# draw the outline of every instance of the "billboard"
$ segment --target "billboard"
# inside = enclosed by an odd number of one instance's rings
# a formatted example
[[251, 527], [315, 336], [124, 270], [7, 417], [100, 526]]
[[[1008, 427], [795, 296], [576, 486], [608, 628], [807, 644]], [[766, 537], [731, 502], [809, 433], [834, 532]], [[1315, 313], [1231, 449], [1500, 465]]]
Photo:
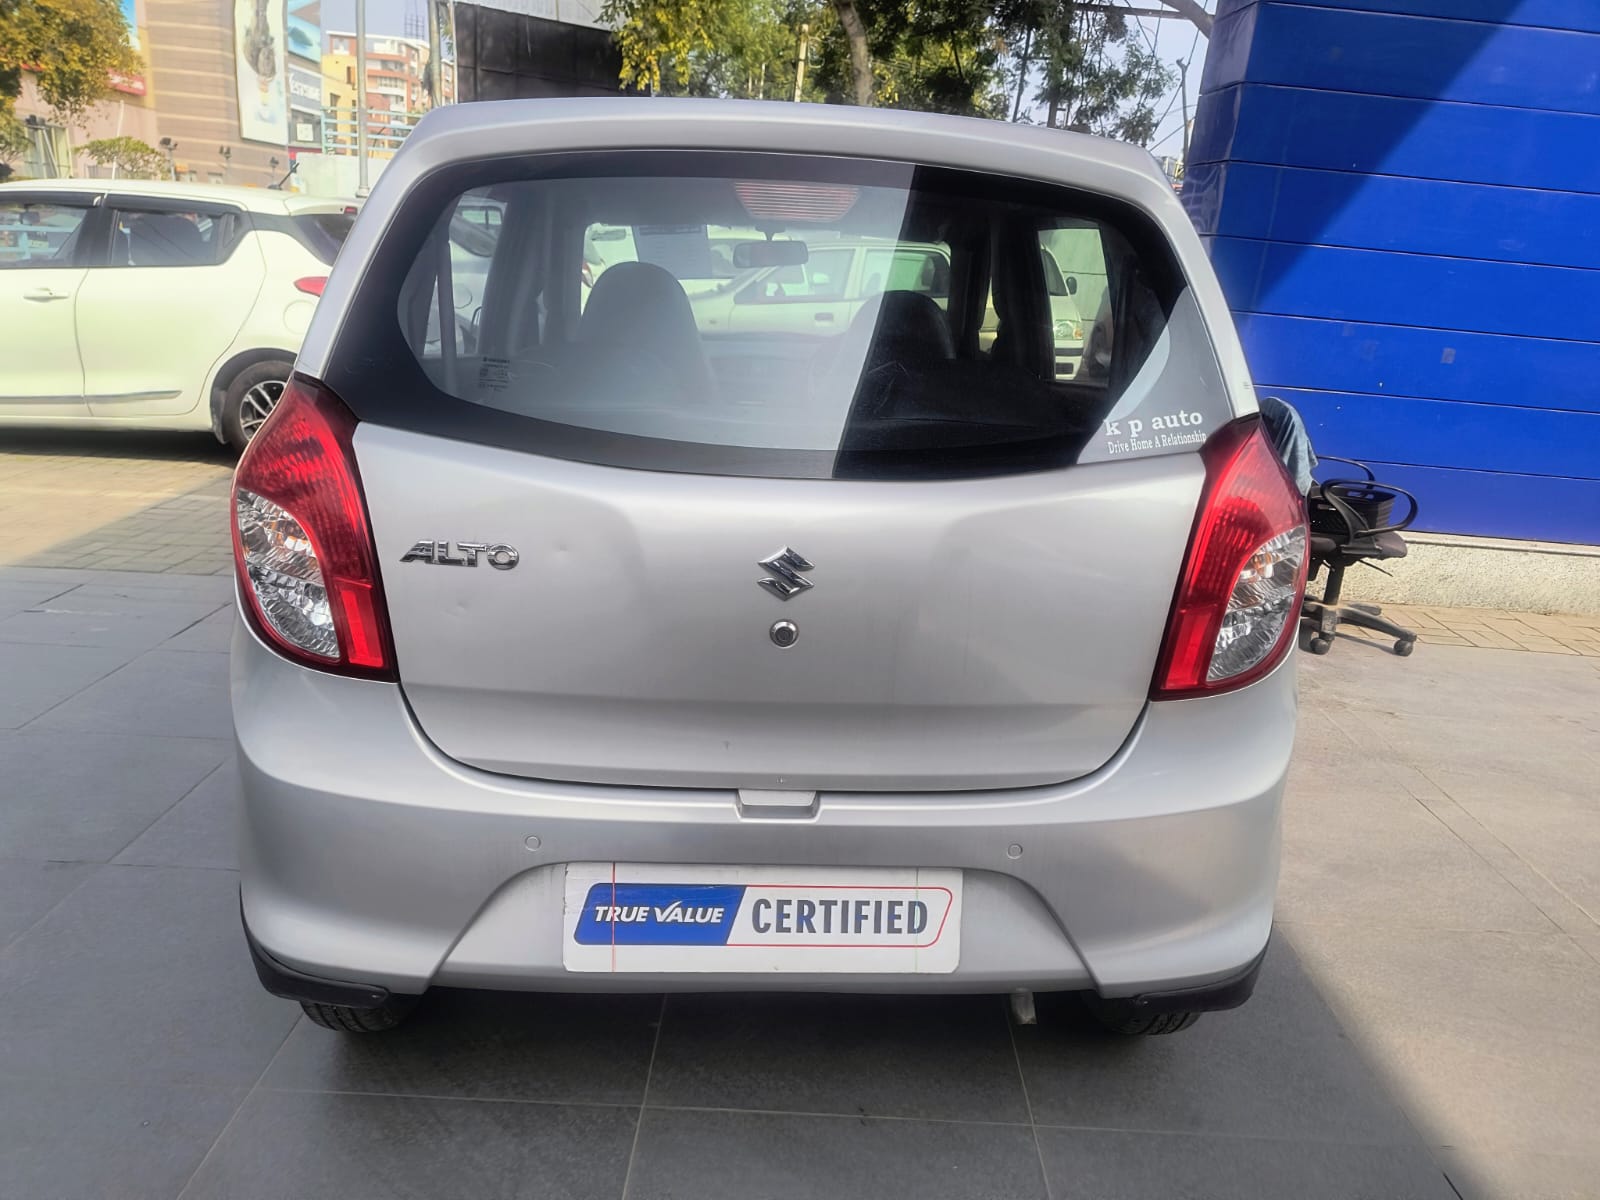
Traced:
[[287, 12], [286, 47], [288, 54], [319, 64], [319, 71], [322, 51], [322, 34], [320, 20], [320, 0], [287, 0]]
[[322, 150], [322, 78], [320, 72], [292, 58], [288, 61], [288, 144], [296, 148]]
[[234, 38], [240, 138], [282, 146], [286, 144], [288, 123], [283, 0], [235, 0]]
[[[141, 97], [147, 95], [147, 84], [143, 72], [127, 75], [111, 72], [109, 81], [112, 89], [127, 94]], [[119, 0], [120, 12], [127, 27], [129, 44], [136, 54], [142, 54], [142, 49], [138, 21], [136, 0]]]

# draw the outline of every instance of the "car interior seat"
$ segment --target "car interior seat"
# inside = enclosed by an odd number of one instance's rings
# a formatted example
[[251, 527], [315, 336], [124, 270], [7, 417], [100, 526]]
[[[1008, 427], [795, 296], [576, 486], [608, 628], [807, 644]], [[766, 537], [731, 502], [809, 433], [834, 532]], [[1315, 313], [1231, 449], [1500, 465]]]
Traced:
[[693, 402], [706, 402], [715, 392], [715, 381], [690, 302], [679, 280], [659, 265], [641, 262], [623, 262], [607, 268], [596, 281], [576, 329], [576, 349], [596, 360], [590, 364], [595, 370], [649, 371], [654, 386], [670, 385], [679, 397]]

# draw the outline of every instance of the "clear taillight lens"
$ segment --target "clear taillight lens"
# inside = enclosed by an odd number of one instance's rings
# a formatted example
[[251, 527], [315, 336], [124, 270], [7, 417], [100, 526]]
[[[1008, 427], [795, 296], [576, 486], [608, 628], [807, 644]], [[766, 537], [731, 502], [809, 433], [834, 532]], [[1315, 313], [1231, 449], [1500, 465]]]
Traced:
[[1259, 548], [1240, 571], [1219, 630], [1207, 674], [1208, 682], [1226, 680], [1260, 664], [1277, 646], [1289, 617], [1298, 609], [1306, 551], [1306, 529], [1302, 526], [1276, 536]]
[[1152, 698], [1165, 699], [1208, 694], [1240, 687], [1264, 676], [1279, 663], [1290, 645], [1305, 582], [1308, 557], [1305, 504], [1262, 430], [1258, 418], [1247, 418], [1223, 427], [1202, 447], [1207, 479], [1152, 689]]
[[393, 650], [371, 534], [352, 445], [357, 420], [330, 391], [297, 377], [288, 382], [276, 407], [246, 449], [234, 476], [233, 513], [235, 562], [246, 613], [259, 636], [288, 657], [324, 670], [389, 680], [395, 679]]
[[336, 663], [339, 658], [339, 646], [327, 590], [313, 543], [300, 525], [284, 508], [246, 489], [239, 489], [235, 497], [235, 517], [243, 552], [244, 571], [262, 615], [273, 631], [303, 651]]

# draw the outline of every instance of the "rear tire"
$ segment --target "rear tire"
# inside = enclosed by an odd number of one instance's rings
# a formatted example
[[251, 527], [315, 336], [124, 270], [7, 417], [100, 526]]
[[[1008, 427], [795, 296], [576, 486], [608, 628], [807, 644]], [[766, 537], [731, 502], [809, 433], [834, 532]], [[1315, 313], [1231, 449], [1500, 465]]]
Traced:
[[236, 374], [227, 388], [221, 408], [220, 421], [224, 439], [237, 451], [241, 453], [280, 399], [285, 385], [292, 372], [292, 361], [275, 359], [249, 365]]
[[1171, 1034], [1188, 1029], [1197, 1022], [1201, 1014], [1197, 1012], [1172, 1012], [1150, 1013], [1141, 1011], [1128, 1001], [1108, 1000], [1089, 995], [1085, 1000], [1089, 1012], [1106, 1031], [1123, 1036], [1151, 1036]]
[[407, 1018], [417, 1002], [417, 997], [391, 997], [383, 1005], [373, 1009], [359, 1009], [341, 1005], [301, 1002], [302, 1011], [314, 1023], [326, 1029], [347, 1033], [374, 1033], [388, 1031], [398, 1026]]
[[1414, 640], [1397, 640], [1394, 647], [1394, 652], [1397, 656], [1404, 657], [1411, 655], [1413, 653], [1415, 644]]

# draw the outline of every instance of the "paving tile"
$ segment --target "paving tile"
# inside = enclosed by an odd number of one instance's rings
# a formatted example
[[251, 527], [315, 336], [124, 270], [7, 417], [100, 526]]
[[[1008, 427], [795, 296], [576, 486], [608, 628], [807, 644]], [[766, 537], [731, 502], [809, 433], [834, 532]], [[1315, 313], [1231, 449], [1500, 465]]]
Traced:
[[650, 1086], [651, 1106], [694, 1106], [855, 1115], [1026, 1122], [1028, 1115], [1002, 1001], [992, 996], [799, 995], [718, 993], [669, 996]]
[[238, 768], [232, 759], [223, 763], [116, 856], [115, 863], [130, 865], [181, 866], [236, 870], [240, 807]]
[[76, 590], [0, 620], [0, 642], [24, 642], [33, 644], [124, 647], [139, 651], [151, 649], [218, 610], [214, 603], [180, 603], [145, 601], [133, 606], [124, 603], [106, 604], [83, 596]]
[[1294, 1198], [1300, 1200], [1456, 1200], [1443, 1173], [1420, 1143], [1404, 1147], [1082, 1130], [1040, 1129], [1039, 1144], [1052, 1196], [1060, 1200], [1078, 1197], [1095, 1200], [1235, 1200], [1246, 1197]]
[[1203, 1016], [1195, 1027], [1176, 1036], [1141, 1039], [1113, 1038], [1075, 1014], [1069, 997], [1039, 996], [1039, 1024], [1014, 1030], [1035, 1121], [1040, 1125], [1370, 1142], [1402, 1141], [1412, 1136], [1401, 1113], [1344, 1034], [1290, 944], [1275, 937], [1253, 998], [1240, 1010]]
[[35, 728], [65, 729], [210, 738], [232, 738], [232, 721], [228, 687], [228, 658], [225, 654], [154, 651], [144, 653], [128, 665], [88, 687], [35, 723]]
[[1600, 779], [1600, 767], [1586, 780], [1575, 778], [1565, 788], [1545, 786], [1535, 790], [1517, 786], [1504, 775], [1434, 765], [1426, 769], [1429, 777], [1482, 825], [1587, 912], [1600, 916], [1600, 801], [1594, 782]]
[[14, 729], [33, 720], [127, 663], [137, 651], [123, 648], [39, 645], [0, 642], [0, 729]]
[[625, 1200], [816, 1200], [820, 1197], [870, 1197], [874, 1200], [1021, 1200], [1045, 1195], [1032, 1131], [1022, 1126], [657, 1109], [645, 1110]]
[[32, 861], [20, 859], [0, 859], [0, 949], [29, 928], [68, 895], [97, 869], [94, 864]]
[[30, 729], [13, 733], [0, 733], [0, 778], [8, 782], [0, 799], [0, 853], [16, 858], [104, 862], [117, 854], [227, 758], [231, 742], [196, 738], [154, 738]]
[[1416, 772], [1391, 765], [1379, 767], [1385, 777], [1375, 785], [1353, 786], [1347, 775], [1308, 773], [1297, 764], [1292, 771], [1284, 802], [1282, 861], [1276, 912], [1282, 920], [1360, 922], [1433, 928], [1553, 930], [1552, 920], [1407, 789]]
[[1309, 972], [1370, 1060], [1381, 1064], [1428, 1143], [1556, 1154], [1590, 1154], [1600, 1122], [1600, 1042], [1594, 1037], [1595, 1013], [1600, 1011], [1600, 966], [1567, 936], [1322, 925], [1286, 927]]
[[105, 866], [0, 955], [0, 1078], [123, 1084], [247, 1087], [256, 1081], [299, 1016], [298, 1007], [264, 993], [253, 971], [239, 926], [237, 880], [230, 871]]
[[163, 643], [160, 648], [167, 651], [192, 651], [226, 653], [229, 649], [236, 617], [235, 609], [231, 602], [222, 608]]
[[637, 1109], [261, 1091], [252, 1094], [183, 1194], [183, 1200], [280, 1200], [285, 1197], [337, 1197], [341, 1200], [437, 1200], [446, 1196], [477, 1200], [615, 1200], [622, 1192], [638, 1117]]
[[1594, 1200], [1600, 1175], [1600, 1150], [1584, 1156], [1560, 1156], [1501, 1149], [1485, 1150], [1469, 1146], [1437, 1147], [1433, 1153], [1457, 1190], [1460, 1200]]
[[170, 1200], [179, 1193], [243, 1099], [245, 1089], [159, 1087], [137, 1084], [106, 1086], [100, 1084], [0, 1077], [0, 1196], [57, 1200]]
[[468, 1099], [525, 1100], [640, 1105], [662, 1004], [659, 995], [526, 995], [486, 992], [435, 991], [429, 994], [404, 1026], [381, 1037], [352, 1037], [300, 1022], [261, 1083], [272, 1089], [416, 1095]]
[[4, 618], [28, 608], [45, 602], [70, 589], [70, 584], [45, 582], [11, 581], [0, 575], [0, 618]]

